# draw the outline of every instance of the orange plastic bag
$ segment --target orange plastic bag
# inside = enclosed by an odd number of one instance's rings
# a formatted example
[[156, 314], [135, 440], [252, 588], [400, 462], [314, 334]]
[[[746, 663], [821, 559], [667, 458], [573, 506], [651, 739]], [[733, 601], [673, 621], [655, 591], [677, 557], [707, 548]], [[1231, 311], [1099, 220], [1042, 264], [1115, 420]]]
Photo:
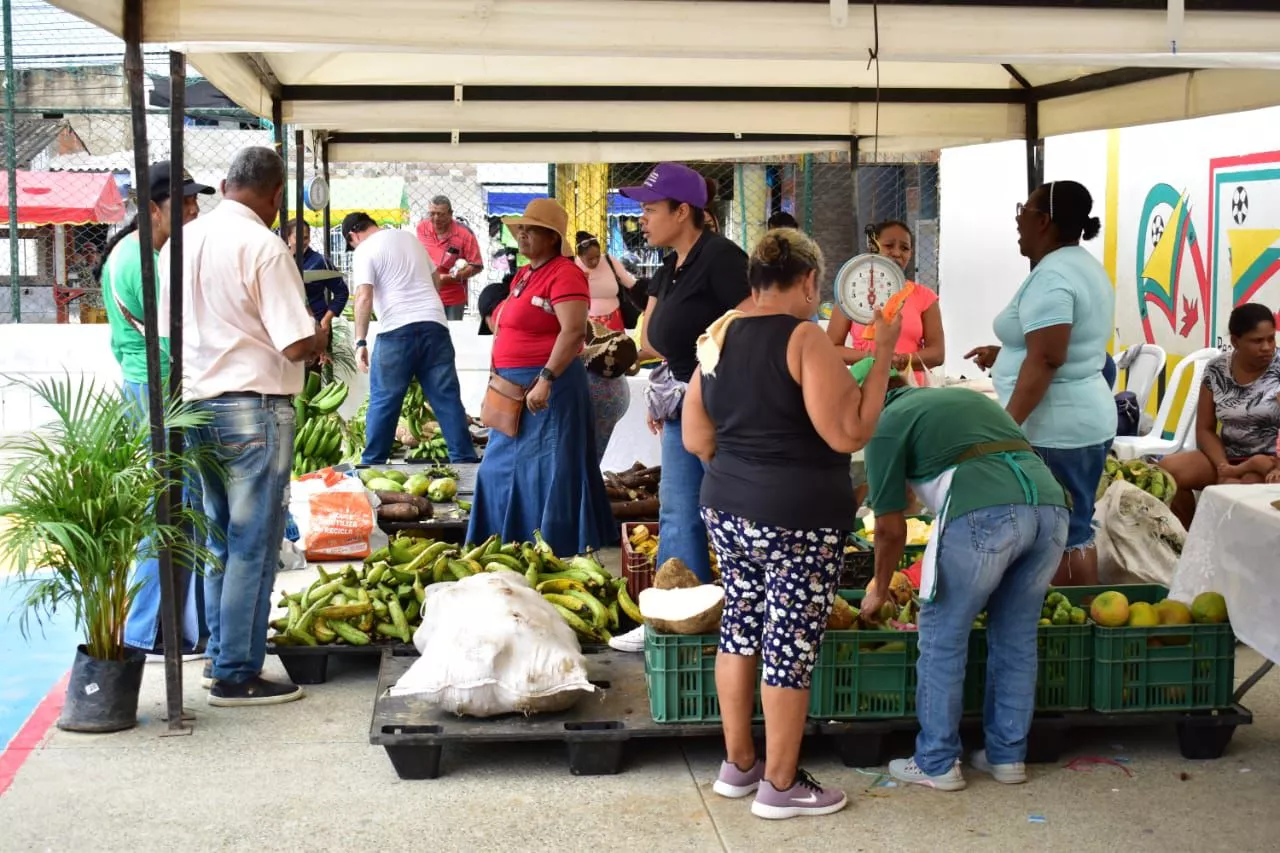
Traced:
[[[895, 317], [912, 293], [916, 285], [912, 282], [907, 282], [903, 288], [891, 297], [885, 304], [882, 313], [886, 320], [891, 320]], [[864, 328], [861, 336], [863, 340], [875, 340], [874, 324], [869, 323]]]
[[290, 499], [290, 509], [300, 533], [299, 545], [309, 561], [362, 559], [371, 553], [370, 539], [376, 529], [376, 512], [363, 485], [358, 478], [346, 477], [329, 468], [302, 476], [293, 483]]

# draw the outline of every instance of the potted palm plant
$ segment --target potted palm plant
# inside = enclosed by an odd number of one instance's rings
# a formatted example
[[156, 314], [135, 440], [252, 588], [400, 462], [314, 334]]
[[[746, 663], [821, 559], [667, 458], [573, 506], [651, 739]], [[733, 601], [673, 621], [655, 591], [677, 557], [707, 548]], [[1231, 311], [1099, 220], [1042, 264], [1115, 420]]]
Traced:
[[[184, 508], [166, 524], [159, 524], [153, 505], [167, 492], [170, 482], [153, 464], [148, 422], [115, 388], [98, 388], [94, 383], [67, 377], [37, 382], [18, 380], [54, 414], [50, 424], [5, 443], [3, 451], [10, 466], [0, 482], [0, 514], [10, 522], [0, 532], [0, 562], [8, 562], [26, 587], [20, 626], [24, 633], [60, 608], [69, 608], [85, 642], [77, 650], [59, 728], [100, 733], [136, 726], [138, 697], [146, 654], [125, 647], [122, 632], [138, 585], [130, 580], [134, 560], [154, 556], [163, 544], [171, 545], [175, 559], [191, 565], [211, 565], [212, 556], [204, 545], [207, 524], [203, 514]], [[169, 426], [186, 429], [198, 426], [202, 418], [183, 404], [173, 404], [166, 415]], [[170, 472], [209, 463], [199, 451], [166, 454]], [[194, 542], [183, 533], [184, 524], [196, 530]]]

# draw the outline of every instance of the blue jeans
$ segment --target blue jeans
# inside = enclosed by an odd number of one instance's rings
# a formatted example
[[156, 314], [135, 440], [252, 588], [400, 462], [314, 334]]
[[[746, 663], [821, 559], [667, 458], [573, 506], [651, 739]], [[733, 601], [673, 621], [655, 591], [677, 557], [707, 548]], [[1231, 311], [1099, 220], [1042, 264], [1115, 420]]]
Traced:
[[284, 531], [287, 494], [294, 449], [295, 414], [289, 397], [223, 397], [197, 402], [196, 408], [211, 415], [211, 421], [193, 431], [192, 444], [211, 446], [224, 471], [203, 474], [205, 512], [210, 522], [210, 548], [223, 568], [205, 575], [206, 613], [210, 634], [207, 650], [216, 680], [238, 683], [257, 677], [264, 663], [272, 594]]
[[446, 440], [452, 462], [479, 462], [470, 434], [469, 424], [461, 399], [459, 382], [455, 366], [455, 353], [448, 329], [441, 323], [420, 321], [377, 335], [371, 361], [369, 402], [366, 418], [366, 447], [362, 455], [362, 464], [379, 464], [385, 462], [389, 456], [405, 395], [411, 381], [416, 376]]
[[915, 761], [929, 775], [945, 774], [961, 756], [960, 725], [969, 634], [974, 620], [984, 607], [988, 610], [987, 635], [988, 655], [983, 716], [986, 755], [994, 765], [1025, 761], [1027, 737], [1033, 717], [1037, 672], [1037, 626], [1045, 594], [1059, 563], [1067, 539], [1068, 513], [1064, 507], [1017, 505], [1003, 505], [977, 510], [947, 522], [939, 545], [937, 589], [934, 602], [922, 605], [919, 621], [917, 709], [921, 729], [916, 742]]
[[1094, 542], [1093, 518], [1096, 492], [1112, 442], [1108, 441], [1102, 444], [1066, 449], [1035, 446], [1035, 450], [1070, 496], [1072, 504], [1070, 511], [1066, 550], [1077, 550], [1092, 546]]
[[[124, 641], [127, 646], [147, 650], [161, 648], [162, 640], [159, 636], [161, 605], [159, 562], [156, 557], [139, 560], [135, 565], [132, 582], [140, 585], [131, 605], [125, 626]], [[183, 650], [194, 650], [199, 644], [202, 628], [196, 591], [199, 584], [199, 570], [193, 571], [187, 565], [178, 576], [178, 594], [183, 596], [183, 617], [180, 633]], [[143, 422], [149, 421], [149, 384], [124, 381], [122, 391], [124, 398], [137, 406], [136, 415]], [[203, 493], [198, 472], [188, 471], [184, 476], [182, 499], [185, 504], [199, 511], [203, 511]], [[145, 541], [139, 545], [139, 551], [145, 550], [149, 544]]]
[[712, 578], [708, 549], [708, 539], [705, 524], [701, 516], [700, 489], [705, 469], [700, 459], [687, 451], [683, 445], [681, 424], [678, 420], [664, 423], [661, 438], [662, 475], [659, 486], [659, 545], [657, 560], [659, 566], [672, 557], [680, 558], [701, 581], [710, 582]]

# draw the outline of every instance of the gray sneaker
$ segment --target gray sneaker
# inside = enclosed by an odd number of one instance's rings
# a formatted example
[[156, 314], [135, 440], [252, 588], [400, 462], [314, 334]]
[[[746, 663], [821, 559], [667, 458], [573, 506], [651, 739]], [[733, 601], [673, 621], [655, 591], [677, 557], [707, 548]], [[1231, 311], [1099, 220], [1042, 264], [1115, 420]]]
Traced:
[[999, 764], [990, 764], [984, 749], [972, 753], [970, 764], [975, 770], [990, 775], [998, 782], [1005, 784], [1018, 784], [1025, 783], [1027, 779], [1025, 762], [1018, 762]]
[[844, 792], [837, 789], [821, 787], [807, 772], [798, 769], [795, 781], [789, 789], [779, 791], [766, 779], [762, 779], [751, 807], [752, 813], [758, 817], [773, 820], [787, 819], [792, 817], [829, 815], [839, 811], [847, 805], [848, 801]]
[[911, 784], [917, 784], [943, 791], [956, 791], [963, 790], [967, 785], [961, 773], [958, 760], [945, 774], [934, 776], [927, 775], [916, 763], [913, 757], [906, 759], [897, 759], [890, 762], [889, 767], [890, 775], [896, 780]]
[[723, 797], [737, 799], [742, 798], [756, 792], [763, 778], [765, 765], [763, 761], [757, 759], [751, 769], [745, 772], [729, 761], [723, 761], [718, 776], [713, 785], [713, 791]]

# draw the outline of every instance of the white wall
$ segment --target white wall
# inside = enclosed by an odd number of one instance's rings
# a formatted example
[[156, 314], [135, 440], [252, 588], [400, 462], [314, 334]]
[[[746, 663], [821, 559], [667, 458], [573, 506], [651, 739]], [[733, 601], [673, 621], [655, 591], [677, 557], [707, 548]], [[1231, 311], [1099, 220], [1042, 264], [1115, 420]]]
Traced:
[[[1117, 348], [1146, 341], [1160, 344], [1175, 359], [1226, 336], [1227, 315], [1243, 298], [1280, 309], [1280, 108], [1119, 130], [1116, 159], [1117, 197], [1113, 223], [1107, 220], [1108, 131], [1049, 138], [1046, 142], [1045, 180], [1072, 179], [1084, 184], [1094, 196], [1094, 213], [1102, 220], [1103, 234], [1084, 245], [1101, 260], [1108, 234], [1115, 240]], [[994, 342], [990, 324], [1026, 276], [1028, 263], [1017, 254], [1013, 206], [1026, 198], [1025, 146], [1019, 141], [943, 150], [941, 160], [940, 300], [947, 340], [947, 373], [974, 375], [974, 368], [962, 358], [972, 346]], [[1173, 271], [1146, 270], [1162, 233], [1167, 241], [1173, 234], [1174, 207], [1164, 199], [1184, 194], [1195, 237], [1173, 248]], [[1233, 208], [1242, 188], [1248, 197], [1247, 211]], [[1173, 305], [1167, 315], [1160, 303]]]
[[[0, 325], [3, 345], [0, 349], [0, 435], [28, 431], [48, 417], [28, 391], [15, 383], [18, 378], [36, 381], [68, 374], [75, 377], [83, 376], [107, 385], [119, 385], [122, 376], [110, 348], [110, 328], [104, 324], [85, 325], [29, 324]], [[468, 319], [450, 324], [455, 350], [464, 406], [471, 413], [478, 414], [487, 378], [492, 337], [476, 335], [478, 320]], [[367, 373], [345, 378], [353, 388], [341, 411], [348, 418], [367, 396], [369, 387]], [[371, 342], [377, 337], [375, 322], [370, 333]]]

